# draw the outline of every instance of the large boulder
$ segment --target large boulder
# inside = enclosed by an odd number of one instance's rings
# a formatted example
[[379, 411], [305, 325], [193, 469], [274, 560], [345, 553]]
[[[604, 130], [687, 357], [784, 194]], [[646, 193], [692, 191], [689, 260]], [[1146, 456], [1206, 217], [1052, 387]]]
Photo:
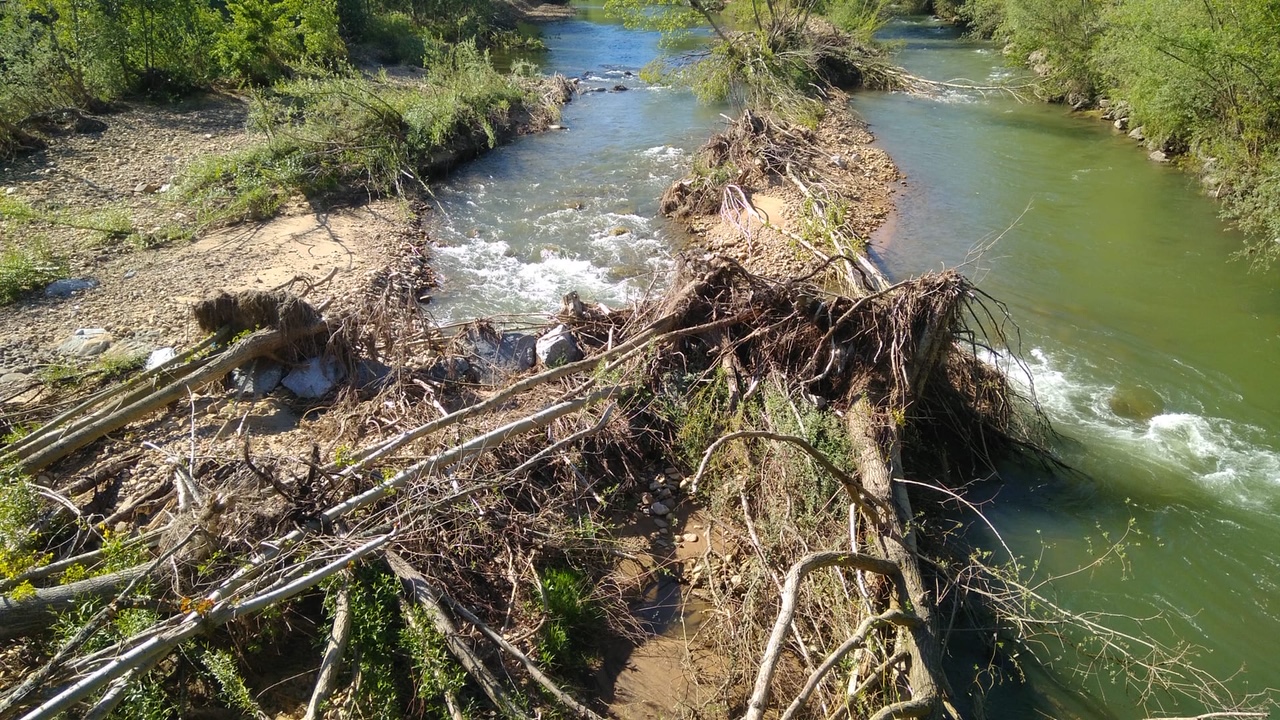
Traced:
[[536, 341], [536, 352], [539, 360], [545, 367], [554, 367], [579, 360], [583, 358], [583, 354], [571, 332], [566, 325], [560, 324], [545, 334]]

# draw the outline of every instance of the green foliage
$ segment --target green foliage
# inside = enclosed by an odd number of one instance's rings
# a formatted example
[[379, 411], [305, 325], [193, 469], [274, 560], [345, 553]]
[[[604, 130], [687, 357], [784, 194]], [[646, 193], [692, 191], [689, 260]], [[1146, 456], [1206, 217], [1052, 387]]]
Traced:
[[725, 431], [727, 423], [733, 422], [728, 413], [729, 405], [729, 388], [722, 370], [717, 369], [709, 382], [703, 385], [696, 385], [696, 376], [671, 376], [667, 378], [662, 393], [656, 406], [661, 416], [675, 428], [675, 450], [681, 463], [690, 467], [698, 467], [707, 448]]
[[369, 19], [363, 34], [363, 44], [371, 50], [379, 63], [423, 65], [427, 45], [424, 41], [423, 32], [406, 13], [395, 12], [374, 16]]
[[106, 207], [84, 212], [62, 209], [44, 209], [36, 208], [17, 198], [0, 197], [0, 217], [20, 223], [33, 223], [91, 231], [97, 234], [101, 242], [111, 242], [136, 237], [137, 234], [127, 211], [119, 207]]
[[378, 193], [397, 192], [405, 179], [413, 179], [438, 156], [469, 143], [495, 145], [498, 125], [527, 97], [517, 79], [495, 72], [485, 53], [469, 42], [452, 47], [429, 71], [426, 84], [419, 88], [353, 76], [308, 78], [282, 83], [257, 96], [252, 121], [268, 135], [266, 143], [229, 155], [213, 157], [195, 165], [181, 182], [181, 193], [201, 207], [203, 223], [270, 218], [288, 197], [296, 192], [311, 197], [350, 186]]
[[361, 680], [354, 705], [357, 709], [355, 717], [387, 719], [401, 717], [406, 695], [398, 669], [403, 659], [400, 644], [404, 627], [400, 610], [399, 583], [395, 576], [381, 567], [371, 564], [360, 567], [355, 573], [351, 584], [352, 646], [358, 650], [358, 661]]
[[345, 47], [338, 34], [338, 11], [336, 0], [230, 0], [227, 4], [228, 21], [219, 34], [214, 51], [228, 74], [247, 82], [265, 85], [288, 74], [295, 66], [303, 63], [332, 64], [345, 58]]
[[[763, 396], [763, 411], [768, 423], [776, 432], [802, 437], [838, 467], [849, 468], [854, 466], [854, 456], [847, 429], [840, 417], [805, 404], [796, 404], [794, 408], [785, 395], [775, 389], [770, 389]], [[793, 500], [796, 505], [794, 517], [818, 522], [831, 498], [843, 491], [840, 482], [816, 464], [807, 453], [788, 445], [777, 450], [787, 459], [788, 473], [794, 480], [788, 485], [798, 490]]]
[[[760, 111], [770, 111], [787, 120], [814, 127], [820, 119], [823, 105], [817, 97], [824, 86], [857, 84], [868, 52], [865, 45], [885, 20], [890, 4], [885, 0], [774, 0], [768, 3], [704, 3], [693, 0], [606, 0], [605, 10], [628, 25], [662, 31], [668, 47], [699, 25], [710, 25], [716, 37], [698, 58], [659, 61], [645, 72], [650, 76], [663, 76], [690, 86], [701, 101], [737, 100]], [[824, 15], [835, 27], [813, 21]]]
[[66, 259], [52, 252], [42, 238], [35, 237], [25, 241], [21, 244], [7, 245], [0, 249], [0, 305], [10, 304], [28, 293], [42, 288], [52, 281], [68, 276], [68, 267]]
[[548, 568], [540, 574], [542, 611], [548, 616], [539, 633], [538, 655], [542, 663], [547, 667], [564, 671], [576, 671], [584, 669], [597, 657], [598, 652], [593, 641], [602, 630], [603, 617], [599, 604], [591, 599], [591, 585], [587, 577], [570, 568]]
[[0, 578], [8, 579], [13, 578], [30, 569], [48, 562], [49, 556], [44, 552], [37, 526], [40, 509], [38, 495], [29, 482], [10, 473], [0, 474]]
[[416, 605], [408, 611], [414, 620], [402, 630], [401, 645], [407, 649], [413, 660], [416, 676], [415, 689], [418, 700], [427, 704], [425, 716], [444, 716], [447, 712], [447, 706], [443, 699], [448, 695], [457, 695], [466, 683], [467, 675], [447, 648], [444, 636], [437, 631], [427, 613]]
[[230, 707], [250, 717], [264, 717], [262, 709], [250, 692], [239, 670], [237, 660], [226, 650], [207, 648], [199, 656], [199, 660], [217, 684], [219, 698]]

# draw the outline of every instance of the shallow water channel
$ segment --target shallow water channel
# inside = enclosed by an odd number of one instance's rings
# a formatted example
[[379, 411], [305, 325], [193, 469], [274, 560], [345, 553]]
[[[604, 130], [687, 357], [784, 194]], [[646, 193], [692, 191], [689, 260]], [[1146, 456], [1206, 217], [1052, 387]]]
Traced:
[[[1109, 126], [1054, 107], [951, 91], [932, 99], [880, 93], [860, 93], [853, 103], [907, 176], [894, 222], [875, 241], [881, 259], [896, 277], [963, 263], [984, 290], [1006, 303], [1020, 330], [1024, 374], [1061, 436], [1056, 450], [1080, 472], [1053, 474], [1039, 468], [1007, 468], [1004, 483], [981, 483], [972, 490], [1007, 543], [1044, 577], [1074, 571], [1132, 525], [1123, 560], [1056, 581], [1048, 591], [1066, 607], [1140, 616], [1163, 615], [1148, 628], [1207, 648], [1196, 663], [1224, 678], [1235, 693], [1280, 686], [1280, 342], [1280, 282], [1230, 258], [1242, 245], [1187, 176], [1157, 164]], [[597, 4], [582, 4], [578, 18], [541, 27], [549, 51], [536, 59], [544, 70], [582, 77], [585, 85], [629, 90], [582, 95], [564, 111], [565, 130], [522, 139], [469, 165], [437, 192], [441, 219], [433, 231], [446, 245], [436, 259], [448, 283], [433, 307], [441, 319], [552, 311], [569, 289], [611, 303], [637, 297], [671, 265], [673, 235], [656, 215], [657, 196], [688, 164], [690, 154], [718, 124], [722, 108], [699, 107], [684, 90], [648, 86], [633, 75], [658, 52], [657, 37], [604, 21]], [[1112, 684], [1106, 663], [1082, 666], [1065, 654], [1048, 673], [1028, 669], [1029, 689], [992, 692], [989, 717], [1144, 718], [1130, 694]], [[1009, 76], [996, 51], [928, 20], [894, 22], [885, 35], [903, 43], [897, 60], [917, 74], [937, 79], [964, 77], [984, 85]]]

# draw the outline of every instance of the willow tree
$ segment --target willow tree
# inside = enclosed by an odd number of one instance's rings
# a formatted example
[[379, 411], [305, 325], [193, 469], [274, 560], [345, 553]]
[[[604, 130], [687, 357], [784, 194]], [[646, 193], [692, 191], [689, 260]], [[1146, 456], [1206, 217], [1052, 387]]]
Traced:
[[814, 94], [831, 85], [857, 85], [863, 80], [860, 68], [872, 54], [868, 43], [886, 16], [887, 0], [624, 0], [606, 0], [605, 9], [631, 27], [662, 31], [669, 41], [709, 27], [712, 38], [704, 49], [683, 55], [678, 61], [663, 61], [651, 71], [689, 84], [701, 99], [709, 101], [736, 100], [758, 109], [774, 111], [787, 118], [813, 124], [822, 109]]

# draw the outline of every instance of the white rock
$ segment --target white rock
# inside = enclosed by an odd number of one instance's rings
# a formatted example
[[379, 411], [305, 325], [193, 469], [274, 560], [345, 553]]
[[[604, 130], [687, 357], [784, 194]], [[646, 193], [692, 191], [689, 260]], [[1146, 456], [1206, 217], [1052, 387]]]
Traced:
[[539, 360], [547, 367], [554, 367], [582, 359], [583, 355], [567, 326], [560, 324], [538, 339], [536, 343], [536, 350]]
[[687, 543], [695, 543], [698, 539], [698, 535], [694, 533], [686, 533], [682, 536], [682, 540]]
[[58, 349], [62, 354], [78, 357], [93, 357], [101, 354], [109, 348], [113, 340], [112, 335], [102, 328], [83, 328], [75, 331], [69, 338], [59, 345]]
[[303, 398], [320, 398], [329, 393], [345, 376], [345, 371], [335, 359], [326, 357], [324, 358], [313, 358], [304, 365], [289, 372], [282, 380], [282, 384], [297, 396]]
[[164, 347], [152, 351], [148, 356], [145, 365], [145, 370], [149, 371], [154, 369], [176, 357], [176, 350], [172, 347]]

